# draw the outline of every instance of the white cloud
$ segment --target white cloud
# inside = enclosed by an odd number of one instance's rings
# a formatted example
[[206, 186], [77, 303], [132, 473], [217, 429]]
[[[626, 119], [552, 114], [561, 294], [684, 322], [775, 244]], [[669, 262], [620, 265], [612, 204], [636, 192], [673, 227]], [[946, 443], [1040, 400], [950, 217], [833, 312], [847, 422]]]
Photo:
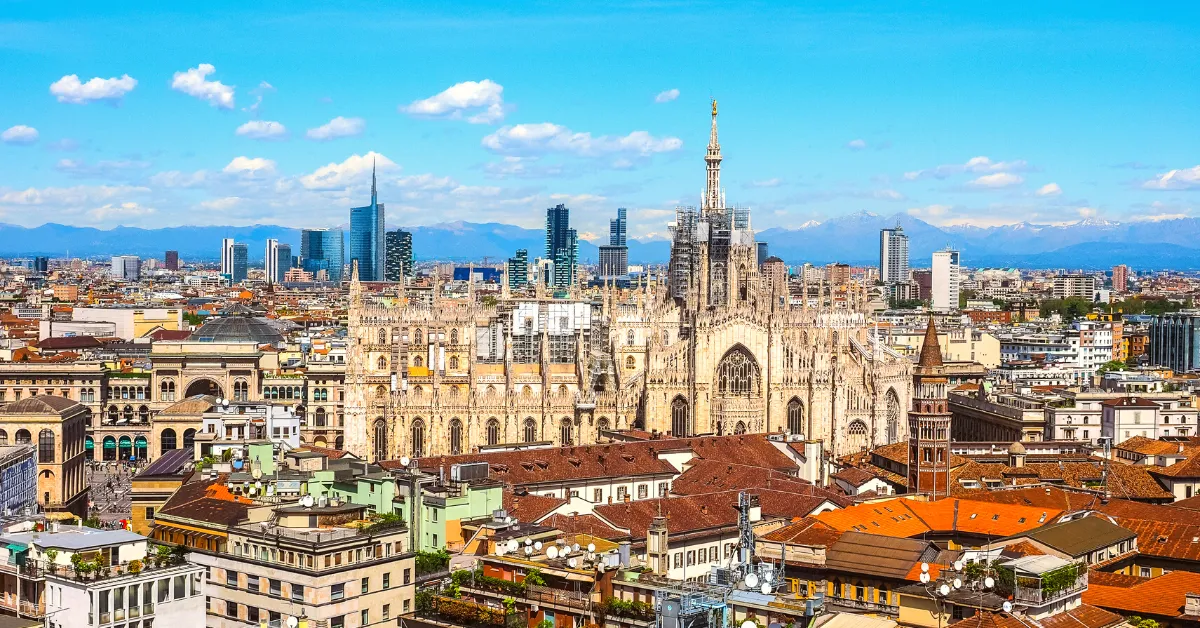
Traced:
[[1086, 220], [1098, 217], [1099, 210], [1095, 208], [1089, 207], [1081, 207], [1076, 210], [1078, 214], [1082, 219]]
[[191, 173], [187, 173], [179, 171], [165, 171], [157, 173], [150, 177], [150, 183], [158, 187], [171, 188], [194, 188], [203, 186], [209, 179], [209, 173], [204, 170], [200, 170]]
[[236, 175], [244, 177], [260, 177], [270, 175], [275, 173], [275, 162], [269, 159], [254, 157], [237, 156], [223, 168], [223, 172], [227, 174]]
[[238, 127], [235, 133], [240, 136], [247, 137], [252, 139], [271, 140], [277, 140], [286, 138], [287, 132], [284, 125], [275, 121], [253, 120], [245, 123]]
[[679, 97], [680, 93], [679, 89], [673, 89], [675, 88], [663, 91], [657, 94], [654, 100], [657, 103], [665, 103], [673, 101]]
[[365, 128], [365, 121], [361, 118], [347, 118], [339, 116], [334, 118], [329, 122], [321, 126], [307, 130], [306, 136], [310, 139], [320, 141], [326, 141], [343, 137], [355, 136], [361, 134]]
[[248, 92], [256, 97], [256, 101], [251, 105], [242, 110], [253, 115], [257, 115], [258, 111], [262, 104], [266, 93], [276, 91], [274, 87], [269, 83], [265, 81], [261, 81], [258, 87]]
[[849, 141], [846, 145], [847, 148], [853, 150], [862, 150], [867, 148], [867, 142], [862, 139], [856, 139]]
[[229, 86], [217, 81], [206, 80], [207, 76], [215, 72], [215, 68], [212, 64], [203, 63], [194, 68], [174, 73], [171, 85], [172, 89], [208, 102], [212, 106], [223, 109], [232, 109], [234, 105], [234, 86]]
[[109, 203], [124, 203], [128, 197], [148, 194], [152, 191], [146, 187], [122, 185], [116, 186], [102, 185], [100, 186], [76, 186], [64, 188], [53, 187], [43, 188], [30, 188], [23, 190], [6, 190], [0, 187], [0, 209], [9, 208], [18, 209], [22, 215], [37, 215], [43, 222], [48, 215], [63, 216], [77, 215], [87, 210]]
[[343, 190], [351, 184], [369, 179], [373, 164], [379, 171], [385, 171], [397, 168], [396, 164], [385, 156], [372, 151], [360, 156], [356, 154], [349, 157], [341, 163], [331, 163], [321, 167], [309, 174], [299, 177], [299, 181], [304, 188], [311, 190]]
[[227, 211], [237, 206], [244, 199], [234, 196], [227, 196], [203, 201], [198, 204], [201, 208], [214, 211]]
[[1129, 222], [1161, 222], [1173, 220], [1177, 220], [1191, 218], [1190, 213], [1160, 213], [1162, 214], [1142, 215], [1133, 216], [1129, 218]]
[[74, 139], [68, 138], [64, 138], [50, 143], [46, 145], [49, 149], [58, 151], [71, 152], [80, 148], [80, 143]]
[[11, 144], [26, 145], [34, 143], [39, 139], [39, 133], [35, 128], [24, 125], [15, 125], [0, 133], [0, 140], [7, 144]]
[[145, 161], [124, 159], [120, 160], [104, 160], [94, 163], [89, 163], [83, 159], [73, 159], [65, 158], [59, 160], [55, 165], [55, 169], [72, 176], [81, 178], [88, 177], [104, 178], [108, 179], [125, 177], [150, 167], [150, 163]]
[[1021, 176], [1006, 172], [998, 172], [981, 176], [971, 181], [967, 185], [974, 188], [999, 189], [1019, 185], [1025, 180]]
[[467, 121], [474, 124], [492, 124], [502, 121], [504, 117], [503, 86], [489, 79], [477, 82], [469, 81], [458, 83], [435, 95], [425, 99], [415, 101], [406, 106], [399, 106], [400, 111], [417, 117], [461, 119], [465, 116]]
[[55, 96], [59, 102], [75, 104], [85, 104], [95, 101], [107, 101], [113, 104], [118, 104], [127, 93], [134, 89], [138, 82], [127, 74], [119, 78], [114, 77], [106, 79], [95, 77], [82, 84], [77, 74], [64, 76], [50, 85], [50, 92]]
[[125, 202], [121, 203], [109, 203], [88, 211], [87, 216], [98, 223], [112, 219], [118, 219], [116, 220], [131, 218], [142, 217], [156, 213], [156, 209], [144, 206], [134, 202]]
[[589, 157], [618, 153], [632, 155], [648, 156], [657, 153], [674, 151], [682, 148], [682, 140], [675, 137], [655, 137], [644, 131], [635, 131], [625, 136], [604, 136], [594, 137], [588, 132], [574, 132], [565, 127], [550, 123], [507, 125], [484, 137], [480, 143], [487, 149], [499, 154], [530, 154], [560, 152]]
[[746, 187], [753, 188], [768, 188], [779, 187], [784, 181], [780, 178], [776, 177], [762, 180], [753, 181], [747, 184]]
[[877, 190], [872, 193], [874, 198], [885, 200], [898, 201], [907, 198], [901, 193], [892, 189], [883, 189], [881, 190]]
[[956, 174], [969, 173], [979, 174], [1024, 171], [1029, 167], [1026, 161], [1020, 160], [995, 162], [985, 156], [979, 156], [969, 159], [965, 164], [956, 164], [940, 165], [930, 169], [907, 172], [903, 175], [906, 180], [914, 180], [931, 177], [939, 179], [943, 179]]
[[1045, 185], [1038, 189], [1036, 193], [1039, 196], [1057, 196], [1061, 194], [1062, 190], [1058, 184], [1053, 182]]
[[1143, 183], [1142, 187], [1146, 189], [1161, 190], [1179, 190], [1200, 189], [1200, 164], [1191, 168], [1171, 170]]

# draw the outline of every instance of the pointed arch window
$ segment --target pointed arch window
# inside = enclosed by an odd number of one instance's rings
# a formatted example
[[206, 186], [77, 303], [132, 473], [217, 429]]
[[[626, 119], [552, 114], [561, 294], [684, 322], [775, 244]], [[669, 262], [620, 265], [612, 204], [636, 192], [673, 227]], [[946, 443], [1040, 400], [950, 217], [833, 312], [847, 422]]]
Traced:
[[459, 419], [455, 418], [450, 421], [450, 431], [449, 435], [451, 455], [457, 455], [462, 453], [462, 424]]
[[718, 390], [719, 394], [734, 396], [757, 396], [759, 389], [759, 372], [758, 365], [743, 347], [738, 346], [728, 352], [722, 359], [718, 366], [717, 372]]
[[690, 436], [689, 404], [682, 396], [678, 396], [673, 400], [671, 409], [672, 423], [672, 436], [677, 437], [685, 437]]
[[487, 443], [489, 446], [496, 445], [500, 442], [500, 428], [498, 420], [493, 418], [487, 422], [486, 431]]
[[375, 421], [373, 430], [374, 434], [374, 456], [376, 461], [387, 459], [387, 428], [386, 421], [381, 417]]
[[560, 444], [563, 446], [568, 446], [572, 445], [572, 427], [569, 419], [564, 419], [561, 425], [560, 432]]
[[379, 328], [377, 336], [377, 344], [384, 345], [388, 343], [387, 332], [385, 328]]
[[789, 402], [787, 408], [787, 425], [789, 434], [802, 434], [805, 432], [804, 425], [804, 408], [798, 398], [792, 398]]
[[531, 417], [528, 417], [524, 422], [523, 432], [524, 442], [529, 443], [535, 442], [537, 437], [537, 432], [535, 420]]
[[418, 457], [422, 456], [425, 449], [425, 426], [423, 421], [419, 418], [413, 421], [411, 429], [411, 449], [412, 457]]

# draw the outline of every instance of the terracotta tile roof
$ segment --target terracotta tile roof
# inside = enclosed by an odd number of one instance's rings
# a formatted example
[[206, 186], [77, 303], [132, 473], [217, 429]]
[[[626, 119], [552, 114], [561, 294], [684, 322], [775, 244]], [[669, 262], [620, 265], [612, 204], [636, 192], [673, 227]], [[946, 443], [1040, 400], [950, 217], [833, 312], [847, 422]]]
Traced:
[[926, 533], [931, 529], [925, 522], [916, 515], [910, 507], [915, 501], [900, 498], [890, 500], [856, 505], [848, 508], [822, 513], [816, 516], [821, 521], [842, 532], [851, 531], [865, 532], [893, 537], [906, 538]]
[[1174, 523], [1118, 517], [1117, 521], [1121, 526], [1130, 530], [1138, 535], [1138, 553], [1170, 560], [1200, 562], [1200, 518], [1191, 513], [1191, 524]]
[[554, 514], [538, 523], [542, 526], [552, 527], [571, 535], [580, 534], [586, 534], [606, 539], [623, 535], [622, 533], [605, 523], [597, 517], [591, 514], [573, 515]]
[[1087, 604], [1082, 604], [1076, 608], [1037, 620], [1037, 624], [1044, 628], [1107, 628], [1121, 624], [1125, 621], [1123, 617], [1110, 611]]
[[860, 487], [876, 477], [875, 475], [861, 468], [847, 467], [832, 475], [832, 478], [841, 480], [855, 487]]
[[1119, 573], [1091, 569], [1089, 572], [1089, 586], [1104, 586], [1125, 588], [1129, 588], [1150, 580], [1149, 578]]
[[1032, 486], [1023, 488], [1008, 488], [1001, 490], [992, 490], [982, 489], [966, 493], [962, 496], [972, 500], [1023, 505], [1067, 511], [1091, 509], [1100, 506], [1101, 497], [1095, 493], [1055, 486]]
[[842, 495], [816, 486], [803, 480], [775, 471], [759, 467], [713, 460], [697, 460], [683, 473], [671, 482], [671, 493], [678, 495], [689, 495], [730, 490], [769, 489], [790, 493], [824, 497], [841, 506], [852, 504]]
[[1147, 456], [1154, 456], [1167, 454], [1178, 453], [1181, 445], [1185, 451], [1192, 449], [1200, 449], [1200, 437], [1191, 437], [1184, 441], [1167, 441], [1141, 436], [1134, 436], [1116, 445], [1115, 449], [1127, 451]]
[[333, 448], [321, 447], [313, 445], [304, 445], [301, 449], [321, 454], [330, 460], [338, 460], [347, 456], [354, 457], [350, 452], [343, 450]]
[[1125, 408], [1159, 408], [1160, 404], [1144, 398], [1138, 397], [1122, 397], [1103, 401], [1101, 404], [1108, 407]]
[[1007, 613], [1000, 613], [984, 612], [948, 625], [955, 628], [1037, 628], [1033, 622], [1028, 620], [1023, 621]]
[[1200, 592], [1200, 573], [1178, 570], [1130, 587], [1120, 587], [1089, 584], [1088, 589], [1083, 592], [1082, 596], [1085, 603], [1115, 611], [1133, 614], [1172, 618], [1180, 617], [1183, 612], [1186, 593]]
[[760, 541], [779, 542], [800, 545], [823, 546], [827, 547], [837, 541], [842, 532], [816, 518], [809, 517], [760, 537]]
[[1200, 493], [1190, 498], [1176, 501], [1171, 504], [1172, 507], [1196, 510], [1200, 510]]
[[1003, 551], [1004, 555], [1009, 556], [1020, 557], [1032, 555], [1045, 555], [1045, 552], [1029, 541], [1022, 540], [1016, 543], [1006, 546]]
[[[615, 527], [628, 531], [629, 536], [634, 539], [643, 539], [653, 519], [661, 512], [667, 519], [668, 531], [672, 534], [681, 534], [737, 525], [736, 505], [739, 491], [723, 491], [713, 493], [640, 500], [617, 504], [595, 506], [594, 511], [597, 516]], [[765, 489], [754, 491], [758, 495], [763, 516], [789, 519], [805, 517], [831, 500], [823, 496], [810, 496]]]
[[164, 514], [208, 523], [221, 528], [233, 525], [245, 518], [251, 503], [249, 499], [232, 494], [225, 485], [228, 475], [223, 473], [210, 480], [202, 480], [195, 472], [189, 480], [184, 482], [159, 510], [159, 514]]
[[503, 506], [508, 513], [519, 521], [527, 523], [535, 523], [557, 508], [567, 503], [567, 500], [554, 497], [532, 494], [518, 495], [510, 490], [504, 490], [502, 500]]
[[1200, 477], [1200, 452], [1194, 451], [1190, 457], [1175, 463], [1165, 468], [1157, 467], [1151, 467], [1150, 473], [1154, 475], [1176, 478], [1196, 478]]
[[[1060, 482], [1070, 487], [1099, 490], [1103, 471], [1101, 460], [1087, 462], [1027, 463], [1021, 467], [1013, 467], [1003, 463], [993, 463], [974, 461], [951, 471], [952, 494], [964, 496], [974, 494], [975, 489], [962, 486], [961, 479], [976, 480], [982, 484], [984, 480], [999, 480], [1006, 486], [1047, 482]], [[1140, 465], [1111, 464], [1109, 468], [1108, 490], [1114, 497], [1141, 500], [1170, 500], [1174, 495], [1162, 488], [1151, 473], [1152, 466]]]
[[960, 499], [943, 499], [932, 503], [900, 498], [890, 500], [860, 504], [841, 510], [827, 512], [816, 515], [819, 519], [837, 529], [845, 531], [851, 530], [894, 537], [907, 538], [930, 532], [956, 532], [996, 536], [1007, 536], [1035, 529], [1061, 514], [1058, 510], [1001, 503]]

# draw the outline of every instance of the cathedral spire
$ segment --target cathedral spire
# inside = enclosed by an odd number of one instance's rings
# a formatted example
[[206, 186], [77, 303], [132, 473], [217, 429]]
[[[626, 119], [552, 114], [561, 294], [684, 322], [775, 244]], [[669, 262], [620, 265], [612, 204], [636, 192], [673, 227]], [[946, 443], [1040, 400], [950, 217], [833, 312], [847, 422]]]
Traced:
[[710, 140], [705, 157], [707, 174], [705, 196], [703, 202], [703, 209], [710, 210], [723, 209], [724, 202], [721, 197], [720, 178], [720, 164], [722, 160], [718, 138], [717, 117], [717, 102], [714, 98], [712, 102], [712, 114]]

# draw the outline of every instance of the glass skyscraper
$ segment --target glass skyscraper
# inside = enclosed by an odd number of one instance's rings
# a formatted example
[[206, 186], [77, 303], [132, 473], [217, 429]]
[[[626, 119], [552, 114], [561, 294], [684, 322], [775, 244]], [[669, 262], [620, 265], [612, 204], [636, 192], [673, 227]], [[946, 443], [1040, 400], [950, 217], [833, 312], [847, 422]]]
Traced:
[[383, 204], [378, 203], [375, 172], [373, 167], [372, 179], [371, 200], [370, 205], [351, 209], [349, 244], [349, 255], [351, 262], [358, 260], [358, 276], [360, 281], [383, 281], [386, 266], [385, 225], [385, 209]]
[[323, 270], [327, 272], [327, 280], [333, 282], [340, 282], [343, 278], [344, 254], [344, 235], [342, 229], [304, 229], [301, 234], [301, 250], [302, 268], [316, 277], [319, 272]]
[[574, 280], [577, 255], [577, 238], [576, 231], [569, 226], [569, 210], [564, 204], [560, 204], [547, 210], [546, 227], [546, 258], [554, 262], [553, 278], [547, 278], [547, 284], [557, 288], [569, 288]]
[[386, 234], [386, 262], [385, 277], [387, 281], [397, 282], [401, 280], [401, 276], [412, 277], [414, 269], [413, 262], [412, 233], [407, 231], [397, 229]]
[[242, 283], [247, 279], [248, 259], [248, 249], [246, 243], [235, 243], [231, 245], [231, 271], [230, 273], [231, 285], [236, 285]]

